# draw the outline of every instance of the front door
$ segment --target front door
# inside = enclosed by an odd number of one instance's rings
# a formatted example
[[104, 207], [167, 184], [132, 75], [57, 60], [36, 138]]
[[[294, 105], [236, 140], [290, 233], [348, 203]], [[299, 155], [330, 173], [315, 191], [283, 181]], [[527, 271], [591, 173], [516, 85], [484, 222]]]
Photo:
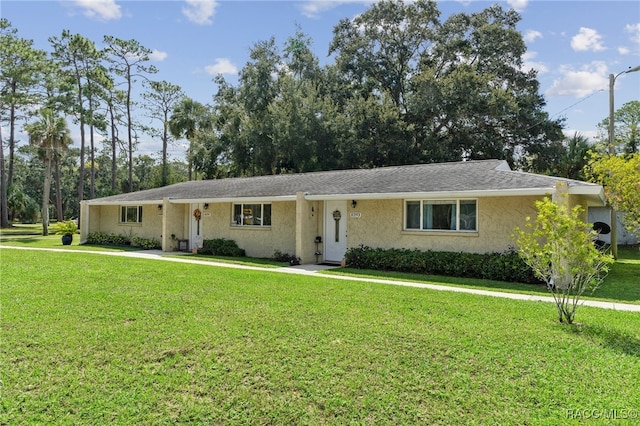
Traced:
[[190, 249], [201, 248], [203, 240], [202, 235], [203, 235], [202, 208], [199, 204], [191, 204], [190, 209]]
[[325, 201], [324, 224], [324, 260], [330, 262], [342, 262], [347, 248], [347, 201]]

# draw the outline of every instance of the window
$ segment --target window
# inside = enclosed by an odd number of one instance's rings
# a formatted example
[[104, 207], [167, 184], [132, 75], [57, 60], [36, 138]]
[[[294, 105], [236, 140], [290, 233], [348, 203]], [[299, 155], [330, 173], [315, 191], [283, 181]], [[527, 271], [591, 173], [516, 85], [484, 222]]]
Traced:
[[121, 206], [121, 210], [120, 221], [122, 223], [142, 223], [142, 206]]
[[477, 231], [477, 204], [476, 200], [410, 200], [406, 201], [405, 218], [405, 229], [410, 230], [436, 230], [459, 231]]
[[260, 226], [262, 227], [271, 226], [271, 204], [233, 204], [233, 226]]

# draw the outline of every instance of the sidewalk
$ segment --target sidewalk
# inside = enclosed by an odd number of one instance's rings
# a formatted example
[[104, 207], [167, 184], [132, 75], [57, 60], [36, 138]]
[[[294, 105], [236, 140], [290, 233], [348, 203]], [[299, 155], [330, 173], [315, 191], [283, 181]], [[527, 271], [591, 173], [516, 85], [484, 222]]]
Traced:
[[[210, 261], [195, 259], [190, 259], [186, 253], [183, 257], [174, 253], [164, 253], [158, 250], [119, 252], [93, 251], [86, 251], [46, 248], [35, 248], [4, 246], [0, 246], [0, 251], [6, 249], [83, 253], [136, 258], [211, 266], [238, 269], [255, 270], [259, 271], [317, 276], [322, 278], [349, 281], [354, 281], [428, 289], [430, 290], [455, 292], [472, 294], [518, 300], [553, 303], [554, 297], [485, 290], [416, 282], [327, 274], [317, 274], [322, 271], [337, 268], [335, 266], [308, 264], [289, 267], [273, 268]], [[579, 305], [621, 311], [640, 312], [640, 305], [590, 300], [582, 300]]]

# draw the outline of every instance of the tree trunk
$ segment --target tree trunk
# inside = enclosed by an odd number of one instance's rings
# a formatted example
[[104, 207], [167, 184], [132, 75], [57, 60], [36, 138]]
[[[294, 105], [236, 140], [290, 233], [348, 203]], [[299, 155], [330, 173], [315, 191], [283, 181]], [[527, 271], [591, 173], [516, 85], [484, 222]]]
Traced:
[[7, 186], [12, 185], [13, 181], [14, 160], [15, 150], [15, 105], [12, 104], [10, 108], [10, 116], [9, 121], [10, 125], [9, 144], [9, 167], [7, 181]]
[[91, 163], [90, 174], [90, 193], [89, 198], [91, 199], [95, 198], [95, 158], [94, 135], [94, 127], [92, 124], [90, 127], [90, 159]]
[[1, 125], [0, 127], [0, 228], [5, 228], [9, 227], [8, 215], [7, 184], [5, 165], [4, 156], [4, 152]]
[[60, 173], [60, 160], [56, 158], [55, 165], [55, 175], [56, 201], [56, 218], [58, 222], [64, 221], [64, 216], [62, 198], [61, 184]]
[[[84, 161], [85, 155], [85, 137], [84, 120], [81, 116], [80, 123], [80, 138], [81, 140], [80, 155], [79, 180], [78, 185], [78, 202], [79, 204], [83, 201], [84, 197], [84, 187], [85, 165]], [[80, 213], [78, 216], [78, 223], [80, 223]]]
[[48, 236], [49, 234], [48, 230], [49, 220], [49, 205], [50, 191], [52, 170], [52, 164], [51, 153], [48, 151], [52, 148], [47, 147], [47, 157], [45, 161], [45, 169], [43, 189], [42, 208], [42, 212], [43, 236]]
[[111, 157], [112, 155], [111, 164], [111, 186], [112, 194], [116, 194], [116, 179], [117, 151], [117, 144], [116, 131], [115, 117], [113, 108], [113, 105], [110, 105], [109, 110], [110, 115], [111, 131], [111, 146], [112, 150]]
[[166, 110], [164, 114], [163, 134], [162, 163], [162, 167], [161, 186], [166, 186], [168, 183], [168, 169], [167, 160], [168, 138], [168, 128], [167, 124], [169, 118]]
[[132, 125], [131, 104], [131, 85], [132, 85], [130, 69], [128, 67], [127, 72], [127, 96], [126, 100], [127, 120], [128, 142], [128, 146], [129, 150], [128, 155], [128, 160], [129, 162], [128, 167], [129, 185], [128, 192], [133, 192], [133, 163], [132, 159], [133, 155]]

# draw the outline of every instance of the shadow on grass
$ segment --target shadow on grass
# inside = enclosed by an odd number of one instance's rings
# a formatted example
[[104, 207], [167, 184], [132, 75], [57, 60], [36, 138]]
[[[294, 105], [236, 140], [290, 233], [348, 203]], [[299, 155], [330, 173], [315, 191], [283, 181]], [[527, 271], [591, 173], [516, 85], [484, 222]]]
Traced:
[[8, 237], [2, 236], [2, 238], [0, 238], [0, 242], [5, 243], [22, 243], [20, 244], [34, 243], [42, 240], [42, 236], [41, 235], [37, 236], [35, 235], [33, 236], [12, 236]]
[[562, 328], [569, 333], [580, 336], [596, 344], [610, 348], [618, 352], [631, 356], [640, 357], [640, 338], [631, 334], [599, 325], [566, 325]]

